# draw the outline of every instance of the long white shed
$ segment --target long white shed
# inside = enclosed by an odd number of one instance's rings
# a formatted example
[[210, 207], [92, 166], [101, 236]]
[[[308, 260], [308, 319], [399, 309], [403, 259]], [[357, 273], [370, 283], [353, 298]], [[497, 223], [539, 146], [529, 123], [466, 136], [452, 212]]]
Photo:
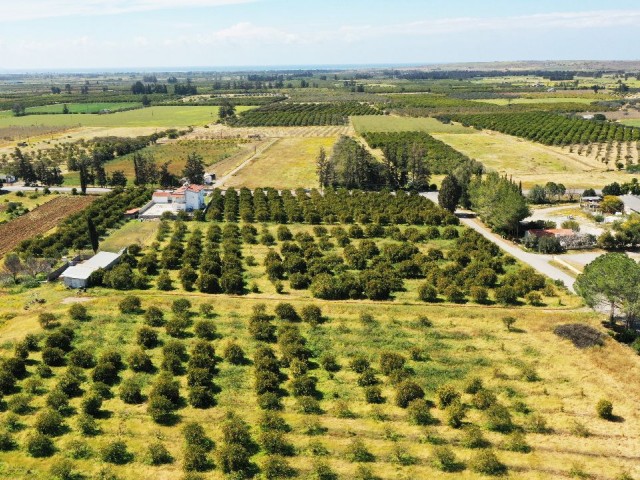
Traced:
[[86, 261], [68, 268], [61, 274], [64, 284], [71, 288], [87, 288], [90, 275], [101, 268], [107, 270], [118, 262], [122, 253], [100, 252], [95, 255]]

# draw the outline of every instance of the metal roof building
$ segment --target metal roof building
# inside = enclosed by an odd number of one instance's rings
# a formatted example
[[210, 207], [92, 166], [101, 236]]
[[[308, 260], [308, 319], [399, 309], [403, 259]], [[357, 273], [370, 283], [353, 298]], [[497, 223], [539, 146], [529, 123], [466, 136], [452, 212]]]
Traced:
[[122, 253], [100, 252], [89, 259], [82, 263], [69, 267], [61, 274], [64, 284], [71, 288], [84, 288], [88, 286], [88, 280], [92, 273], [101, 268], [106, 270], [110, 268], [118, 262]]

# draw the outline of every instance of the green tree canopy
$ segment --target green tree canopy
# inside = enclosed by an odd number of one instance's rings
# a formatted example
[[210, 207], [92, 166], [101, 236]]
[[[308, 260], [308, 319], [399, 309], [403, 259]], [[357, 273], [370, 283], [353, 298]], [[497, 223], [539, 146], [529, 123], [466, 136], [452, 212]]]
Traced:
[[579, 275], [574, 285], [576, 291], [590, 307], [594, 308], [600, 305], [608, 304], [610, 308], [610, 319], [613, 323], [616, 307], [629, 318], [633, 318], [638, 312], [640, 305], [640, 290], [638, 286], [640, 282], [640, 265], [623, 253], [608, 253], [597, 258], [585, 267], [583, 274]]

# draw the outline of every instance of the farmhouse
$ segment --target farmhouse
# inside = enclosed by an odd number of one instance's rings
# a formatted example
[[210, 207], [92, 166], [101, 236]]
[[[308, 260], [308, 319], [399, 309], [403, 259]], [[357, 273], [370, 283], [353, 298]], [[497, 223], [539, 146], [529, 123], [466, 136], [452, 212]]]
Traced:
[[190, 212], [196, 210], [201, 210], [205, 208], [205, 187], [201, 185], [186, 184], [179, 188], [174, 190], [158, 190], [153, 193], [151, 202], [141, 209], [139, 213], [139, 218], [146, 219], [151, 219], [160, 218], [164, 212], [170, 212], [174, 214], [180, 211]]
[[596, 211], [600, 210], [600, 205], [602, 201], [602, 197], [598, 196], [582, 196], [580, 200], [580, 207], [586, 210], [592, 211]]
[[122, 252], [118, 253], [106, 252], [100, 252], [95, 255], [86, 261], [69, 267], [60, 276], [67, 287], [74, 288], [87, 288], [90, 275], [101, 268], [107, 270], [117, 264], [121, 256]]

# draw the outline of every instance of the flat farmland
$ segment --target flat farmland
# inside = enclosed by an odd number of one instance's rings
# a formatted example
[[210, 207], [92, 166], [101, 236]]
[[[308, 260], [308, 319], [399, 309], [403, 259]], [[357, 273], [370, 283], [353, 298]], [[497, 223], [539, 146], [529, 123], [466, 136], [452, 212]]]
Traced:
[[568, 152], [556, 147], [551, 147], [495, 132], [483, 131], [469, 134], [449, 134], [433, 133], [434, 137], [448, 144], [468, 156], [483, 163], [486, 167], [507, 175], [512, 175], [515, 181], [522, 181], [524, 188], [529, 188], [536, 184], [544, 184], [550, 181], [562, 183], [568, 188], [599, 188], [614, 181], [628, 181], [629, 175], [623, 172], [607, 171], [604, 164], [593, 159]]
[[24, 215], [4, 224], [0, 225], [0, 255], [7, 253], [25, 239], [31, 238], [36, 235], [45, 233], [53, 228], [63, 219], [72, 214], [82, 210], [92, 202], [97, 197], [89, 196], [59, 196]]
[[276, 140], [270, 147], [255, 156], [248, 165], [243, 168], [235, 175], [225, 182], [225, 186], [243, 187], [254, 188], [268, 185], [278, 189], [294, 189], [300, 187], [308, 188], [317, 186], [317, 182], [315, 161], [321, 147], [324, 147], [329, 155], [337, 137], [302, 138], [288, 137]]
[[505, 106], [511, 104], [538, 104], [561, 103], [574, 103], [589, 104], [594, 103], [597, 99], [592, 98], [574, 97], [537, 97], [533, 98], [515, 98], [509, 99], [505, 98], [491, 99], [480, 99], [475, 101], [497, 105]]
[[151, 221], [140, 222], [140, 221], [131, 220], [113, 232], [100, 242], [100, 251], [116, 252], [133, 244], [137, 244], [143, 247], [147, 246], [154, 238], [159, 226], [159, 222]]
[[10, 220], [10, 217], [6, 211], [8, 203], [12, 202], [17, 203], [21, 203], [23, 207], [31, 210], [56, 198], [55, 194], [48, 195], [44, 195], [40, 193], [32, 192], [25, 192], [23, 196], [18, 196], [17, 192], [9, 192], [0, 190], [0, 222]]
[[[95, 103], [72, 103], [66, 104], [70, 114], [96, 114], [103, 110], [109, 110], [113, 112], [125, 109], [137, 108], [142, 106], [142, 103], [130, 102], [97, 102]], [[27, 114], [34, 113], [46, 113], [62, 114], [65, 103], [57, 103], [59, 104], [46, 105], [26, 108]]]
[[434, 118], [428, 117], [410, 117], [388, 116], [359, 116], [351, 117], [351, 121], [356, 132], [359, 134], [366, 132], [392, 132], [415, 131], [423, 131], [429, 133], [473, 133], [474, 129], [457, 124], [444, 124]]
[[[76, 126], [99, 127], [142, 127], [149, 126], [166, 128], [208, 124], [217, 121], [219, 107], [211, 106], [155, 106], [147, 108], [101, 115], [96, 114], [90, 115], [28, 115], [20, 117], [13, 117], [10, 112], [0, 112], [0, 127], [40, 125], [47, 126], [63, 126], [72, 127]], [[240, 112], [253, 108], [239, 106], [235, 111]]]
[[636, 118], [636, 119], [621, 120], [618, 122], [628, 126], [640, 127], [640, 119]]

